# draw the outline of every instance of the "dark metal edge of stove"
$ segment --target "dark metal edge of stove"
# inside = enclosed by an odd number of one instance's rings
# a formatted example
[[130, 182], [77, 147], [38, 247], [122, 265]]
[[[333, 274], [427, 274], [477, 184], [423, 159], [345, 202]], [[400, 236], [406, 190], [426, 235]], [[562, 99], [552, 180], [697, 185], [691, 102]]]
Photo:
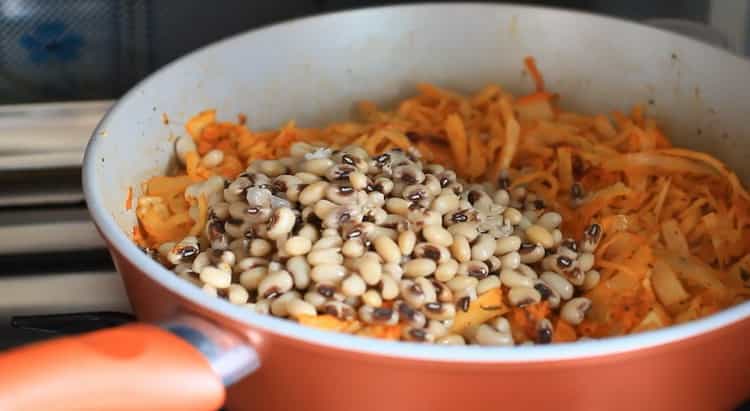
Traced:
[[4, 255], [0, 255], [0, 266], [4, 267], [0, 277], [24, 275], [44, 275], [87, 271], [92, 272], [99, 271], [110, 272], [115, 270], [109, 252], [103, 248], [96, 248], [87, 250], [44, 253], [31, 253]]

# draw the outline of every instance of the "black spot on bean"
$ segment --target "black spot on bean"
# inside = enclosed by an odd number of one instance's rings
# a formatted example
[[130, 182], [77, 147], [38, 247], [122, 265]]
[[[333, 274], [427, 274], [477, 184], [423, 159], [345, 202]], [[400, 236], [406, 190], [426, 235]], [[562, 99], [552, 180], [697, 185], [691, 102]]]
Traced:
[[440, 303], [434, 302], [430, 302], [426, 304], [425, 303], [424, 308], [427, 310], [433, 312], [439, 312], [442, 310], [442, 306]]
[[552, 339], [552, 334], [553, 334], [551, 329], [547, 327], [540, 327], [537, 331], [537, 337], [536, 342], [539, 344], [547, 344], [551, 343]]
[[321, 284], [322, 285], [318, 285], [317, 290], [318, 293], [327, 298], [332, 298], [336, 290], [332, 287], [327, 285]]
[[344, 154], [342, 157], [342, 162], [349, 165], [355, 165], [355, 162], [353, 158], [348, 154]]
[[540, 294], [542, 299], [547, 299], [553, 295], [552, 291], [549, 287], [542, 283], [538, 283], [534, 285], [534, 287]]
[[374, 319], [382, 320], [386, 320], [390, 319], [393, 313], [391, 309], [383, 307], [379, 307], [374, 309], [372, 315]]
[[498, 180], [498, 188], [506, 190], [510, 188], [511, 184], [509, 178], [505, 177], [500, 177]]
[[457, 301], [457, 305], [460, 310], [464, 312], [468, 312], [470, 304], [470, 297], [468, 296], [464, 296]]
[[571, 259], [565, 256], [559, 256], [556, 261], [557, 261], [557, 265], [561, 268], [569, 268], [572, 266], [573, 262]]
[[423, 341], [426, 339], [427, 333], [424, 329], [417, 328], [413, 328], [408, 331], [410, 337], [411, 337], [418, 341]]

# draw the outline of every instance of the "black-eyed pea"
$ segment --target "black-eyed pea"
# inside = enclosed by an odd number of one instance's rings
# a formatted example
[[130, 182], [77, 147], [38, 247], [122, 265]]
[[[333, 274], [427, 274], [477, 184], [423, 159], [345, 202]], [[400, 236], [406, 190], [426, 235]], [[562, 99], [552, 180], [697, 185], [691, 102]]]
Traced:
[[351, 205], [357, 203], [357, 192], [352, 186], [348, 185], [338, 185], [330, 184], [326, 189], [325, 195], [328, 200], [336, 204], [341, 205]]
[[417, 258], [409, 261], [404, 265], [404, 275], [411, 278], [428, 276], [434, 273], [437, 267], [436, 261], [428, 258]]
[[341, 248], [341, 252], [345, 257], [354, 259], [362, 256], [367, 251], [361, 239], [357, 238], [352, 238], [345, 241]]
[[583, 252], [593, 253], [600, 241], [602, 237], [602, 230], [600, 224], [593, 223], [586, 228], [584, 232], [584, 236], [583, 243], [581, 248]]
[[475, 260], [459, 263], [457, 275], [467, 276], [475, 278], [479, 280], [484, 278], [489, 275], [489, 269], [485, 262]]
[[268, 241], [264, 239], [260, 238], [256, 238], [251, 240], [249, 246], [249, 255], [255, 257], [265, 257], [271, 254], [273, 250], [273, 245]]
[[515, 270], [527, 277], [535, 280], [539, 277], [537, 273], [534, 269], [529, 266], [525, 264], [520, 264]]
[[388, 215], [388, 213], [382, 208], [378, 207], [371, 210], [369, 214], [371, 221], [376, 225], [381, 225], [385, 223], [387, 219]]
[[210, 256], [209, 252], [205, 251], [198, 254], [192, 263], [192, 268], [191, 266], [193, 272], [200, 273], [202, 269], [211, 264]]
[[290, 147], [290, 156], [298, 158], [304, 158], [305, 155], [314, 152], [316, 149], [316, 147], [308, 143], [302, 142], [294, 142]]
[[538, 244], [524, 243], [518, 251], [518, 253], [520, 256], [520, 262], [526, 264], [532, 264], [540, 261], [544, 258], [545, 254], [545, 248]]
[[522, 307], [528, 305], [540, 302], [541, 300], [541, 296], [539, 292], [534, 288], [530, 287], [518, 286], [520, 287], [512, 287], [508, 292], [508, 301], [514, 306]]
[[553, 239], [553, 247], [557, 247], [561, 244], [563, 240], [563, 235], [560, 229], [555, 229], [551, 231], [551, 232]]
[[238, 284], [231, 284], [228, 289], [227, 298], [231, 303], [239, 305], [244, 304], [248, 301], [249, 297], [249, 293], [242, 285]]
[[267, 227], [266, 236], [271, 239], [277, 239], [290, 233], [296, 221], [296, 217], [293, 211], [289, 208], [285, 207], [281, 207], [274, 210]]
[[587, 291], [592, 289], [597, 286], [600, 280], [600, 275], [599, 271], [595, 270], [589, 270], [585, 274], [583, 285], [583, 289]]
[[221, 150], [215, 149], [206, 153], [201, 159], [201, 165], [206, 168], [213, 168], [219, 166], [223, 162], [224, 158], [224, 154]]
[[331, 158], [325, 157], [320, 158], [314, 158], [306, 160], [302, 162], [300, 167], [302, 171], [310, 173], [319, 176], [324, 176], [329, 168], [335, 164]]
[[398, 323], [399, 319], [399, 313], [390, 308], [380, 307], [374, 307], [363, 305], [358, 309], [359, 318], [366, 323], [373, 324], [394, 325]]
[[335, 264], [322, 264], [313, 267], [310, 272], [310, 277], [316, 282], [322, 284], [339, 284], [346, 274], [346, 270], [344, 266]]
[[431, 259], [435, 261], [439, 264], [451, 260], [451, 253], [447, 247], [431, 243], [418, 243], [415, 247], [412, 255], [416, 258], [426, 258]]
[[439, 338], [448, 335], [450, 330], [450, 327], [446, 325], [446, 321], [434, 320], [428, 320], [426, 330], [436, 338]]
[[434, 211], [440, 214], [446, 214], [453, 211], [457, 210], [459, 205], [459, 199], [456, 195], [451, 192], [447, 192], [443, 191], [441, 194], [434, 198], [430, 207]]
[[477, 285], [476, 291], [479, 296], [485, 293], [494, 289], [500, 288], [502, 284], [498, 276], [492, 275], [479, 281]]
[[497, 204], [501, 205], [506, 206], [510, 203], [510, 196], [507, 190], [503, 189], [498, 189], [493, 195], [493, 201]]
[[297, 298], [292, 300], [287, 303], [287, 307], [288, 315], [292, 317], [297, 318], [304, 316], [316, 316], [317, 314], [316, 307], [309, 303], [301, 299]]
[[503, 237], [496, 240], [494, 255], [501, 256], [519, 250], [522, 244], [522, 241], [520, 237], [513, 235], [511, 236]]
[[245, 306], [251, 309], [257, 313], [262, 315], [266, 315], [270, 314], [270, 301], [266, 300], [260, 300], [250, 306], [247, 305]]
[[375, 238], [373, 242], [374, 247], [377, 252], [386, 263], [394, 263], [400, 261], [402, 255], [400, 250], [398, 246], [394, 240], [388, 237], [382, 235]]
[[581, 323], [592, 304], [588, 298], [578, 297], [570, 300], [563, 305], [560, 314], [561, 318], [572, 325], [577, 325]]
[[442, 188], [439, 179], [435, 175], [431, 174], [426, 174], [423, 183], [431, 197], [437, 196], [442, 193]]
[[540, 279], [557, 293], [564, 300], [568, 300], [572, 297], [574, 292], [574, 288], [572, 284], [564, 277], [554, 272], [543, 272], [540, 277]]
[[321, 312], [330, 315], [332, 315], [342, 320], [350, 320], [355, 317], [355, 313], [354, 309], [350, 306], [342, 302], [338, 301], [328, 301], [320, 307]]
[[501, 259], [495, 256], [491, 256], [484, 262], [487, 264], [488, 268], [490, 274], [498, 274], [502, 266]]
[[372, 238], [385, 237], [390, 239], [395, 242], [398, 237], [398, 231], [394, 229], [389, 228], [380, 226], [375, 226], [372, 231], [371, 235], [368, 237]]
[[554, 245], [554, 239], [551, 233], [547, 229], [542, 227], [538, 225], [531, 225], [525, 229], [525, 233], [530, 243], [538, 244], [545, 248], [552, 248]]
[[382, 267], [377, 257], [373, 257], [371, 254], [365, 254], [364, 256], [355, 260], [354, 267], [360, 274], [366, 284], [371, 285], [377, 284], [381, 281], [382, 275]]
[[231, 277], [232, 279], [231, 271], [228, 272], [217, 267], [209, 265], [200, 270], [200, 277], [199, 277], [201, 281], [218, 289], [224, 289], [229, 287], [231, 283]]
[[550, 231], [558, 228], [562, 222], [562, 217], [559, 213], [555, 212], [546, 212], [540, 216], [536, 222], [536, 224]]
[[295, 287], [299, 290], [305, 289], [309, 286], [310, 280], [310, 267], [305, 257], [303, 256], [295, 256], [286, 261], [286, 268], [290, 273], [292, 275]]
[[490, 326], [486, 324], [481, 324], [477, 329], [474, 338], [477, 344], [484, 346], [510, 346], [515, 345], [511, 333], [502, 333], [494, 329]]
[[501, 264], [502, 268], [515, 269], [521, 264], [521, 258], [519, 252], [511, 252], [500, 257]]
[[389, 276], [383, 276], [380, 281], [379, 286], [380, 294], [384, 300], [392, 300], [398, 297], [400, 291], [399, 289], [399, 285], [396, 280]]
[[367, 286], [363, 279], [357, 274], [351, 274], [342, 280], [341, 285], [341, 290], [344, 295], [348, 297], [357, 297], [363, 295], [367, 290]]
[[369, 289], [361, 296], [362, 302], [365, 304], [376, 308], [382, 306], [382, 298], [379, 292], [373, 289]]
[[477, 278], [466, 275], [457, 275], [450, 280], [445, 283], [454, 293], [468, 289], [475, 289], [478, 284], [479, 280]]
[[477, 239], [471, 248], [471, 259], [480, 261], [484, 261], [488, 259], [493, 255], [496, 247], [496, 242], [494, 237], [490, 235], [484, 234]]
[[339, 265], [343, 264], [344, 259], [340, 251], [340, 248], [328, 248], [326, 249], [314, 249], [306, 255], [307, 262], [312, 266], [323, 265], [323, 264], [334, 265]]
[[259, 267], [267, 267], [269, 263], [268, 259], [257, 257], [247, 257], [242, 259], [234, 266], [235, 272], [241, 272], [252, 268]]
[[197, 147], [195, 143], [191, 137], [181, 136], [176, 139], [175, 144], [175, 152], [180, 162], [184, 165], [187, 161], [187, 154], [191, 152], [197, 152]]
[[409, 185], [414, 184], [420, 184], [424, 181], [425, 177], [424, 172], [420, 168], [415, 165], [411, 164], [407, 164], [394, 167], [393, 170], [392, 175], [395, 180], [402, 182]]
[[402, 338], [407, 341], [417, 342], [421, 342], [430, 343], [434, 341], [434, 336], [425, 329], [419, 327], [407, 326], [402, 329]]
[[390, 213], [405, 217], [408, 215], [411, 202], [403, 198], [391, 197], [386, 200], [384, 208]]
[[298, 202], [304, 206], [312, 205], [315, 204], [324, 198], [326, 191], [328, 187], [329, 183], [325, 181], [316, 181], [307, 185], [300, 193], [298, 197]]
[[423, 291], [413, 280], [404, 279], [399, 282], [399, 287], [400, 293], [402, 297], [411, 307], [418, 308], [424, 304], [425, 300], [425, 296]]
[[367, 187], [368, 181], [367, 176], [363, 173], [359, 171], [356, 171], [349, 174], [349, 183], [354, 189], [359, 190], [363, 190]]
[[312, 305], [317, 309], [321, 308], [328, 300], [328, 299], [316, 291], [311, 290], [311, 291], [306, 292], [304, 296], [304, 300]]
[[515, 226], [520, 224], [523, 217], [522, 213], [518, 209], [510, 207], [503, 212], [503, 216], [510, 224]]
[[431, 320], [449, 320], [454, 318], [456, 313], [456, 308], [454, 304], [450, 303], [428, 302], [423, 305], [423, 311], [427, 317]]
[[211, 285], [206, 283], [201, 288], [204, 293], [213, 297], [218, 297], [218, 289], [215, 287]]
[[[321, 177], [307, 172], [298, 172], [293, 175], [300, 180], [303, 185], [308, 185], [308, 186], [317, 182], [321, 182], [322, 181]], [[321, 197], [322, 199], [322, 194]]]
[[414, 279], [415, 284], [417, 284], [422, 290], [425, 297], [425, 303], [434, 302], [438, 302], [437, 290], [435, 286], [432, 281], [424, 277], [419, 277]]
[[308, 238], [300, 236], [293, 236], [288, 239], [284, 244], [285, 249], [286, 253], [290, 256], [299, 256], [303, 255], [307, 253], [311, 250], [312, 246], [312, 242]]
[[521, 274], [517, 271], [512, 269], [504, 268], [500, 271], [499, 280], [507, 287], [534, 287], [534, 280], [525, 276]]
[[510, 322], [506, 318], [502, 316], [498, 316], [491, 320], [486, 323], [499, 332], [505, 334], [511, 334], [512, 331]]
[[453, 235], [446, 229], [439, 225], [431, 225], [425, 226], [422, 230], [422, 234], [427, 241], [431, 243], [445, 247], [450, 246], [453, 242]]
[[448, 345], [454, 345], [458, 346], [462, 345], [466, 345], [466, 341], [461, 335], [455, 334], [448, 334], [444, 336], [439, 338], [435, 341], [437, 344]]
[[408, 324], [413, 327], [421, 328], [425, 326], [427, 322], [427, 319], [424, 313], [414, 308], [404, 301], [400, 300], [394, 302], [393, 309], [399, 313], [399, 318], [401, 322]]
[[472, 248], [468, 240], [464, 236], [459, 234], [454, 236], [453, 239], [454, 240], [450, 247], [453, 258], [459, 262], [464, 262], [469, 261], [472, 257]]
[[300, 299], [300, 294], [296, 291], [289, 291], [274, 297], [270, 299], [270, 310], [271, 314], [277, 317], [287, 317], [289, 314], [288, 309], [288, 305], [291, 301]]
[[585, 272], [589, 271], [593, 268], [594, 264], [594, 255], [591, 253], [582, 253], [579, 257], [577, 261], [577, 265], [579, 269]]
[[398, 239], [398, 245], [402, 255], [410, 255], [413, 251], [417, 241], [416, 234], [412, 231], [404, 231], [399, 234]]
[[455, 259], [450, 259], [446, 261], [438, 264], [435, 273], [435, 279], [442, 282], [446, 282], [452, 279], [456, 274], [458, 270], [459, 263]]
[[470, 222], [461, 222], [448, 226], [447, 230], [452, 236], [461, 235], [465, 237], [469, 242], [473, 242], [477, 238], [479, 234], [479, 227], [478, 223], [474, 222]]
[[272, 271], [261, 280], [257, 287], [259, 296], [263, 298], [271, 298], [287, 292], [291, 290], [294, 284], [291, 274], [286, 271], [281, 270], [277, 271]]
[[326, 171], [325, 178], [331, 181], [336, 181], [340, 182], [344, 181], [348, 181], [350, 174], [358, 170], [353, 165], [345, 164], [335, 164]]

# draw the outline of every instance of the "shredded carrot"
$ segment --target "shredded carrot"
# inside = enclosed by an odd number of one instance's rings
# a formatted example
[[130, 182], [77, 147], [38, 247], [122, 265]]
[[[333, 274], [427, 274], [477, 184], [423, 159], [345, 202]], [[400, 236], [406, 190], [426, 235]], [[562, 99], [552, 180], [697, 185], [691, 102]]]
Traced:
[[[374, 155], [390, 148], [419, 151], [426, 161], [441, 163], [469, 181], [495, 180], [502, 175], [509, 176], [512, 188], [524, 186], [563, 215], [562, 236], [581, 240], [586, 226], [599, 222], [604, 234], [595, 253], [595, 269], [600, 272], [601, 283], [585, 293], [594, 301], [590, 315], [576, 328], [555, 317], [553, 341], [572, 341], [583, 335], [599, 337], [642, 331], [698, 318], [750, 298], [745, 283], [737, 277], [750, 268], [750, 196], [736, 174], [712, 155], [675, 147], [643, 105], [630, 110], [588, 115], [560, 110], [558, 94], [547, 92], [545, 82], [532, 56], [522, 61], [535, 85], [535, 91], [517, 98], [495, 83], [467, 96], [429, 84], [418, 84], [417, 94], [400, 102], [393, 111], [384, 111], [370, 101], [358, 103], [359, 120], [335, 123], [323, 128], [300, 128], [292, 120], [278, 130], [249, 130], [244, 116], [235, 123], [218, 121], [215, 110], [202, 111], [185, 123], [185, 132], [196, 142], [196, 151], [186, 154], [184, 167], [174, 175], [149, 178], [134, 208], [138, 221], [132, 236], [140, 246], [153, 248], [170, 241], [177, 241], [189, 234], [202, 236], [209, 208], [205, 196], [187, 201], [184, 191], [216, 174], [232, 180], [254, 160], [275, 158], [287, 154], [295, 142], [322, 144], [336, 149], [354, 143]], [[467, 312], [458, 310], [452, 332], [460, 333], [502, 315], [512, 323], [517, 343], [532, 338], [538, 319], [551, 315], [548, 306], [536, 305], [510, 309], [505, 304], [501, 289], [483, 294], [471, 303]], [[324, 315], [297, 320], [315, 327], [384, 338], [401, 339], [401, 327], [369, 326]], [[201, 156], [216, 148], [225, 154], [221, 165], [207, 169], [201, 162]], [[654, 267], [659, 267], [657, 291], [651, 280]], [[133, 208], [131, 187], [125, 201], [125, 210]], [[663, 277], [673, 271], [677, 277]]]
[[534, 58], [528, 55], [524, 60], [524, 64], [526, 68], [531, 75], [535, 83], [536, 89], [539, 93], [540, 92], [545, 90], [545, 86], [543, 77], [536, 65], [536, 62]]
[[128, 186], [125, 202], [125, 210], [129, 210], [128, 211], [132, 209], [133, 191], [132, 186]]
[[554, 326], [554, 332], [552, 338], [552, 342], [572, 342], [577, 340], [577, 334], [575, 329], [569, 324], [562, 319], [558, 319]]

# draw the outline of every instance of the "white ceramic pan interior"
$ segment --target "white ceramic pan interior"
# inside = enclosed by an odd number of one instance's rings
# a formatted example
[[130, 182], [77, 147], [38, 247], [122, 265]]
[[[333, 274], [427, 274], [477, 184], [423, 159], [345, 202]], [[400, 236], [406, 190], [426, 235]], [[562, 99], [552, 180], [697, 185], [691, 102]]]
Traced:
[[93, 217], [109, 242], [141, 269], [171, 291], [233, 319], [283, 335], [334, 348], [412, 358], [448, 361], [534, 361], [597, 356], [663, 344], [713, 330], [750, 316], [750, 302], [701, 320], [648, 333], [602, 340], [559, 345], [504, 348], [446, 347], [388, 342], [315, 330], [281, 319], [254, 314], [206, 294], [151, 260], [131, 242], [129, 234], [135, 222], [134, 212], [124, 210], [125, 191], [132, 186], [138, 197], [140, 182], [164, 171], [173, 152], [173, 137], [184, 134], [183, 124], [190, 116], [207, 108], [216, 108], [221, 119], [235, 120], [238, 113], [246, 113], [250, 129], [276, 128], [291, 118], [306, 126], [349, 117], [354, 101], [368, 99], [387, 104], [413, 93], [415, 82], [426, 81], [461, 91], [473, 91], [493, 81], [515, 92], [531, 91], [532, 82], [522, 69], [524, 56], [535, 56], [549, 89], [561, 94], [564, 107], [587, 112], [604, 112], [645, 102], [649, 113], [657, 117], [677, 144], [712, 153], [728, 163], [748, 182], [750, 168], [745, 161], [750, 130], [746, 109], [750, 88], [750, 64], [726, 52], [686, 38], [638, 24], [576, 12], [505, 5], [448, 4], [369, 9], [303, 19], [240, 35], [200, 50], [165, 67], [124, 96], [100, 124], [86, 152], [84, 186]]

